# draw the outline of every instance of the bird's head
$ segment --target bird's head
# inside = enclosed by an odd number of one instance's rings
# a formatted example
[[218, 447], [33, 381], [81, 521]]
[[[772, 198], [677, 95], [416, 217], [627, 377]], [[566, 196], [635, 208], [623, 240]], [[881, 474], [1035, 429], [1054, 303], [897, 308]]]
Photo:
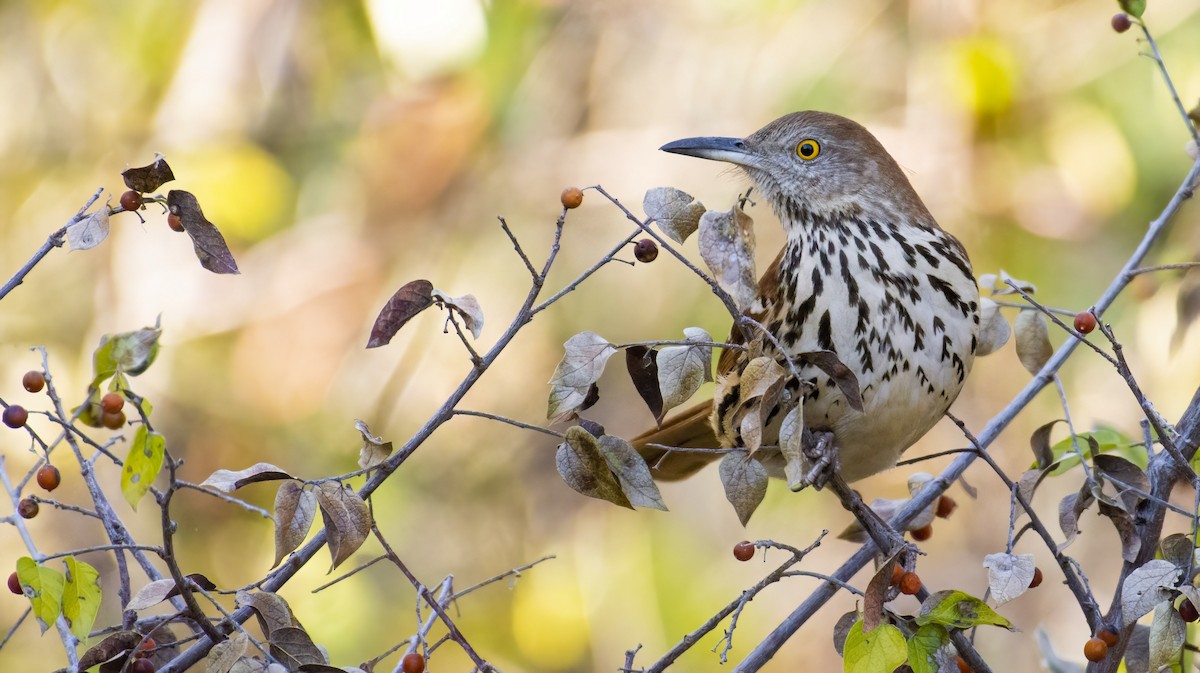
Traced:
[[743, 168], [786, 226], [813, 216], [824, 219], [852, 217], [886, 221], [898, 211], [912, 214], [915, 226], [936, 226], [902, 170], [874, 136], [858, 123], [835, 114], [805, 110], [781, 117], [745, 138], [699, 137], [673, 141], [661, 147], [663, 151], [732, 163]]

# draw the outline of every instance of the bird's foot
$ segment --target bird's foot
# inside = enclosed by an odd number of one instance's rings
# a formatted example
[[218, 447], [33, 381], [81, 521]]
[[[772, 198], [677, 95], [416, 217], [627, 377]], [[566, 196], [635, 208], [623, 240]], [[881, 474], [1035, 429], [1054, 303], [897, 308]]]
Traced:
[[801, 488], [811, 486], [820, 491], [840, 469], [840, 457], [831, 432], [827, 431], [815, 431], [811, 432], [806, 429], [806, 436], [803, 445], [803, 452], [809, 467], [802, 480]]

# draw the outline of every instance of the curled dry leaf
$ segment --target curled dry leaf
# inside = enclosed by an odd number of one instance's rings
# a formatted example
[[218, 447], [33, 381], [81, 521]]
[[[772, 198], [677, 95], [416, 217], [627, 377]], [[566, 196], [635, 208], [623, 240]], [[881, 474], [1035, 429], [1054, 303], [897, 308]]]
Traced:
[[1028, 294], [1032, 294], [1036, 293], [1036, 286], [1030, 282], [1017, 279], [1011, 276], [1005, 271], [1002, 268], [999, 273], [999, 280], [998, 289], [993, 293], [996, 295], [1011, 294], [1015, 294], [1016, 290], [1012, 286], [1014, 285], [1021, 290]]
[[275, 558], [271, 568], [278, 566], [282, 559], [297, 548], [307, 536], [318, 509], [316, 493], [312, 490], [304, 488], [304, 483], [294, 480], [289, 480], [282, 483], [276, 495], [274, 509], [273, 520], [275, 527]]
[[1054, 462], [1054, 456], [1051, 448], [1050, 439], [1051, 432], [1056, 424], [1060, 422], [1064, 422], [1063, 419], [1055, 419], [1037, 428], [1031, 436], [1030, 441], [1031, 449], [1035, 458], [1035, 464], [1038, 469], [1044, 469]]
[[203, 268], [218, 274], [240, 274], [235, 260], [218, 228], [206, 219], [195, 196], [189, 192], [178, 190], [168, 191], [167, 202], [170, 212], [178, 216], [185, 231], [192, 240], [195, 253]]
[[1032, 374], [1037, 375], [1053, 353], [1053, 349], [1050, 343], [1047, 324], [1044, 316], [1041, 312], [1030, 309], [1024, 309], [1019, 312], [1014, 324], [1014, 329], [1016, 340], [1016, 349], [1019, 360], [1025, 369]]
[[740, 521], [744, 527], [765, 496], [768, 482], [768, 471], [757, 459], [742, 451], [736, 451], [725, 455], [720, 462], [719, 473], [728, 501], [732, 504]]
[[681, 190], [669, 187], [661, 187], [648, 190], [643, 198], [643, 209], [649, 218], [657, 222], [666, 235], [681, 244], [698, 228], [700, 220], [705, 211], [703, 204]]
[[1129, 511], [1133, 511], [1142, 498], [1134, 489], [1144, 492], [1150, 492], [1150, 481], [1146, 473], [1138, 466], [1125, 458], [1112, 454], [1094, 453], [1093, 458], [1093, 465], [1099, 473], [1114, 483], [1119, 493], [1125, 509]]
[[329, 664], [324, 655], [304, 630], [298, 627], [283, 627], [272, 632], [269, 639], [269, 650], [272, 656], [283, 664], [290, 671], [301, 671], [304, 666]]
[[1134, 622], [1150, 612], [1155, 606], [1171, 597], [1170, 589], [1175, 585], [1179, 570], [1172, 562], [1161, 559], [1153, 559], [1133, 570], [1125, 579], [1121, 588], [1122, 617], [1128, 622]]
[[327, 542], [332, 558], [332, 569], [337, 567], [354, 553], [368, 537], [371, 529], [371, 517], [367, 505], [357, 493], [336, 481], [319, 483], [315, 488], [317, 501], [321, 512], [327, 536]]
[[1035, 574], [1036, 564], [1032, 554], [1017, 555], [1006, 553], [994, 553], [986, 556], [982, 564], [988, 571], [989, 587], [992, 597], [998, 605], [1014, 600], [1028, 590]]
[[155, 191], [163, 184], [176, 179], [172, 171], [162, 154], [156, 154], [154, 162], [148, 166], [129, 168], [121, 173], [124, 182], [129, 189], [137, 192], [146, 193]]
[[70, 250], [87, 250], [95, 247], [105, 240], [110, 230], [110, 219], [108, 207], [104, 206], [68, 226], [65, 234]]
[[657, 357], [658, 380], [663, 402], [663, 413], [681, 404], [689, 399], [705, 381], [711, 380], [711, 347], [703, 344], [712, 343], [712, 337], [704, 330], [697, 327], [684, 328], [684, 334], [687, 341], [697, 342], [696, 346], [672, 346], [661, 349]]
[[163, 333], [157, 319], [155, 326], [128, 332], [103, 335], [93, 357], [94, 378], [91, 386], [96, 389], [102, 381], [118, 373], [136, 376], [144, 372], [155, 361], [159, 348], [159, 339]]
[[1135, 562], [1141, 547], [1141, 538], [1138, 532], [1133, 516], [1127, 511], [1101, 499], [1098, 503], [1098, 510], [1100, 514], [1110, 519], [1117, 531], [1122, 545], [1122, 558], [1127, 562]]
[[419, 279], [405, 284], [395, 292], [378, 314], [372, 328], [367, 348], [374, 348], [386, 345], [409, 320], [433, 304], [433, 287], [429, 280]]
[[162, 579], [153, 581], [139, 589], [126, 606], [126, 610], [138, 611], [150, 607], [159, 603], [171, 596], [176, 594], [174, 579]]
[[559, 420], [568, 416], [586, 404], [593, 385], [602, 374], [607, 361], [617, 350], [612, 344], [594, 332], [586, 331], [573, 336], [564, 343], [564, 356], [557, 366], [549, 382], [552, 387], [548, 403], [547, 418], [554, 420]]
[[383, 462], [390, 456], [393, 450], [392, 441], [383, 441], [382, 437], [378, 437], [371, 434], [367, 425], [364, 421], [356, 419], [354, 426], [360, 433], [363, 441], [358, 464], [361, 469], [369, 469]]
[[1059, 519], [1060, 527], [1066, 537], [1057, 547], [1060, 552], [1073, 543], [1079, 533], [1078, 524], [1079, 516], [1096, 500], [1086, 484], [1078, 493], [1067, 494], [1059, 503]]
[[431, 294], [434, 300], [444, 305], [456, 313], [462, 318], [464, 325], [476, 340], [480, 337], [484, 323], [483, 311], [476, 298], [470, 294], [463, 295], [459, 297], [451, 297], [438, 290], [434, 289]]
[[229, 638], [213, 646], [205, 660], [206, 673], [228, 673], [239, 659], [248, 654], [250, 643], [246, 633], [240, 631], [232, 634]]
[[869, 581], [863, 596], [863, 630], [868, 633], [884, 620], [884, 607], [890, 586], [894, 567], [901, 554], [897, 553], [880, 564], [876, 572]]
[[635, 388], [657, 421], [661, 421], [663, 414], [663, 400], [658, 381], [657, 351], [644, 346], [632, 346], [626, 349], [626, 363], [629, 374]]
[[699, 250], [702, 258], [712, 272], [717, 284], [731, 296], [739, 310], [744, 311], [756, 301], [758, 293], [757, 276], [754, 255], [756, 246], [752, 218], [736, 205], [728, 211], [707, 211], [699, 220]]
[[229, 492], [248, 484], [263, 481], [286, 479], [294, 479], [291, 475], [281, 468], [269, 463], [263, 462], [239, 471], [234, 471], [222, 469], [215, 471], [200, 485], [211, 487], [222, 491]]
[[976, 356], [985, 356], [995, 352], [1005, 345], [1009, 339], [1011, 333], [1011, 329], [995, 301], [987, 298], [980, 298], [980, 325], [977, 342]]
[[807, 471], [807, 467], [803, 453], [803, 406], [801, 400], [795, 400], [795, 404], [785, 415], [779, 430], [779, 447], [785, 461], [785, 475], [790, 489], [794, 491], [799, 490], [805, 486], [804, 478]]
[[611, 469], [596, 437], [581, 427], [573, 426], [565, 432], [566, 441], [556, 449], [556, 466], [560, 475], [572, 489], [586, 496], [603, 500], [632, 509], [633, 505], [622, 489], [621, 485]]
[[251, 593], [247, 591], [238, 591], [236, 595], [238, 605], [251, 608], [258, 618], [262, 631], [269, 636], [277, 630], [294, 626], [300, 626], [286, 601], [283, 597], [275, 593], [262, 591]]
[[839, 388], [850, 407], [857, 411], [863, 411], [863, 405], [860, 388], [856, 377], [852, 370], [839, 360], [836, 354], [831, 351], [821, 351], [802, 352], [795, 358], [801, 363], [815, 366], [831, 378]]
[[142, 634], [132, 629], [119, 631], [107, 637], [83, 653], [79, 660], [79, 670], [85, 671], [105, 662], [111, 661], [129, 652], [139, 645], [143, 638]]

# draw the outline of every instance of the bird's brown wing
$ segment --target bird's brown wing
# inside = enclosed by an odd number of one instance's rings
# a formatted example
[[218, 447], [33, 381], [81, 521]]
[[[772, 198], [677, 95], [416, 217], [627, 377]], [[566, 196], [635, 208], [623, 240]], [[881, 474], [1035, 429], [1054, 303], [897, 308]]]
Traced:
[[[630, 441], [651, 468], [651, 472], [656, 480], [671, 481], [687, 478], [723, 454], [715, 452], [694, 452], [670, 451], [649, 444], [687, 448], [721, 448], [710, 420], [713, 404], [712, 400], [706, 400], [672, 416], [658, 428], [647, 431]], [[757, 311], [750, 315], [760, 321], [769, 311], [769, 304], [775, 297], [779, 288], [779, 269], [783, 256], [783, 250], [765, 271], [759, 281], [759, 292], [766, 305], [761, 312]], [[741, 351], [727, 348], [723, 350], [717, 364], [718, 379], [738, 367]], [[745, 342], [743, 332], [735, 327], [731, 332], [728, 343], [741, 344]]]

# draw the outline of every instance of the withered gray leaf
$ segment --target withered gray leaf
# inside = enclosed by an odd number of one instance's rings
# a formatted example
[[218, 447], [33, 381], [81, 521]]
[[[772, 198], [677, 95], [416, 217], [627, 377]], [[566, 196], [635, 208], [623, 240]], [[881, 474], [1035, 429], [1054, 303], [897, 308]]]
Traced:
[[985, 356], [995, 352], [1005, 345], [1010, 338], [1011, 330], [1009, 324], [1000, 311], [997, 303], [989, 298], [980, 298], [980, 325], [975, 356]]
[[649, 218], [657, 222], [664, 233], [672, 239], [681, 244], [697, 229], [701, 217], [705, 211], [704, 206], [687, 193], [671, 187], [661, 187], [648, 190], [643, 198], [643, 209]]
[[660, 425], [663, 415], [663, 402], [661, 390], [658, 381], [657, 351], [644, 346], [631, 346], [626, 349], [626, 366], [634, 386], [656, 420]]
[[1149, 644], [1150, 671], [1172, 670], [1171, 664], [1177, 663], [1187, 636], [1187, 625], [1177, 610], [1169, 602], [1165, 601], [1156, 605], [1153, 620], [1150, 627]]
[[379, 313], [372, 328], [367, 348], [373, 348], [386, 345], [409, 320], [433, 304], [433, 287], [429, 280], [420, 279], [408, 282], [396, 291]]
[[621, 438], [603, 434], [597, 441], [598, 447], [611, 470], [615, 473], [622, 491], [633, 506], [650, 508], [666, 511], [666, 506], [650, 472], [649, 466], [630, 443]]
[[549, 382], [552, 387], [548, 403], [547, 418], [558, 420], [581, 408], [588, 399], [591, 389], [603, 372], [607, 361], [618, 350], [602, 336], [590, 331], [585, 331], [573, 336], [564, 343], [564, 356], [557, 366]]
[[328, 481], [317, 485], [315, 489], [327, 536], [327, 542], [332, 558], [331, 570], [337, 567], [355, 552], [368, 537], [371, 527], [371, 517], [367, 505], [357, 493], [336, 481]]
[[1138, 533], [1133, 516], [1123, 509], [1102, 500], [1098, 502], [1098, 510], [1100, 514], [1110, 519], [1117, 531], [1122, 545], [1122, 558], [1127, 562], [1135, 562], [1141, 547], [1141, 538]]
[[845, 613], [838, 619], [833, 630], [833, 643], [836, 650], [840, 656], [844, 651], [845, 641], [850, 630], [858, 619], [858, 612], [854, 610]]
[[600, 449], [599, 442], [591, 433], [579, 426], [573, 426], [564, 433], [566, 441], [559, 445], [556, 451], [556, 466], [560, 475], [570, 488], [586, 496], [603, 500], [632, 509], [633, 505], [625, 494]]
[[1074, 542], [1079, 532], [1078, 525], [1079, 516], [1096, 500], [1090, 491], [1086, 486], [1080, 492], [1069, 494], [1062, 499], [1059, 504], [1059, 519], [1060, 527], [1066, 537], [1064, 541], [1058, 545], [1058, 551], [1061, 551]]
[[1039, 469], [1044, 469], [1050, 465], [1054, 459], [1051, 449], [1050, 436], [1051, 432], [1056, 424], [1063, 421], [1063, 419], [1056, 419], [1041, 426], [1034, 431], [1030, 438], [1031, 449], [1035, 457], [1036, 465]]
[[287, 479], [293, 479], [294, 477], [281, 468], [269, 463], [263, 462], [238, 471], [234, 471], [222, 469], [215, 471], [200, 486], [208, 486], [226, 492], [230, 492], [248, 484], [264, 481]]
[[1026, 592], [1035, 575], [1036, 564], [1033, 554], [992, 553], [984, 557], [983, 565], [988, 571], [990, 594], [998, 605], [1011, 601]]
[[1016, 340], [1016, 349], [1019, 360], [1025, 369], [1032, 374], [1036, 375], [1050, 358], [1053, 353], [1053, 349], [1049, 340], [1048, 326], [1044, 315], [1039, 311], [1031, 309], [1021, 309], [1014, 323], [1014, 329]]
[[662, 348], [657, 356], [658, 380], [662, 398], [664, 412], [688, 400], [705, 381], [711, 380], [711, 347], [703, 344], [712, 343], [711, 336], [703, 329], [696, 327], [684, 328], [684, 334], [687, 341], [699, 342], [694, 346], [673, 346]]
[[1150, 490], [1149, 478], [1142, 469], [1130, 461], [1118, 455], [1094, 452], [1099, 448], [1098, 444], [1093, 449], [1093, 465], [1098, 472], [1113, 483], [1117, 489], [1126, 510], [1132, 511], [1143, 497], [1129, 487], [1145, 492]]
[[269, 639], [269, 650], [272, 656], [283, 664], [290, 671], [299, 671], [304, 664], [327, 664], [324, 655], [303, 629], [295, 627], [284, 627], [272, 632]]
[[159, 153], [152, 164], [141, 167], [128, 168], [121, 174], [124, 182], [129, 189], [137, 192], [146, 193], [155, 191], [163, 184], [175, 179], [173, 172], [163, 156]]
[[789, 486], [793, 491], [798, 490], [804, 486], [803, 479], [807, 471], [803, 454], [803, 408], [802, 401], [798, 401], [785, 415], [779, 430], [779, 446], [785, 461], [785, 476]]
[[859, 384], [855, 375], [832, 351], [821, 350], [802, 353], [795, 357], [798, 362], [815, 366], [820, 369], [834, 381], [841, 391], [847, 403], [851, 408], [861, 412], [863, 408], [863, 404]]
[[275, 557], [272, 568], [278, 565], [282, 559], [297, 548], [307, 536], [318, 509], [316, 494], [310, 489], [305, 489], [302, 482], [290, 480], [282, 483], [276, 495], [273, 520], [275, 527]]
[[718, 285], [732, 297], [738, 309], [744, 311], [752, 305], [757, 297], [758, 289], [754, 255], [756, 246], [752, 218], [736, 205], [728, 211], [709, 211], [704, 213], [699, 222], [699, 252], [712, 273]]
[[[1192, 557], [1194, 548], [1192, 541], [1187, 535], [1175, 533], [1165, 537], [1159, 545], [1164, 559], [1171, 562], [1180, 568], [1187, 568]], [[1200, 600], [1192, 601], [1196, 606], [1200, 606]]]
[[87, 250], [95, 247], [105, 240], [110, 231], [110, 219], [107, 205], [103, 206], [88, 214], [84, 217], [68, 226], [65, 233], [70, 250]]
[[167, 202], [170, 212], [178, 216], [185, 231], [192, 240], [195, 253], [203, 268], [218, 274], [240, 274], [235, 260], [219, 230], [205, 218], [196, 198], [193, 194], [180, 190], [168, 191]]
[[276, 593], [260, 591], [252, 593], [245, 591], [238, 591], [236, 595], [238, 605], [249, 607], [255, 612], [262, 630], [265, 634], [269, 635], [280, 629], [300, 625], [284, 598]]
[[1168, 600], [1171, 596], [1168, 589], [1174, 586], [1179, 570], [1172, 562], [1161, 559], [1152, 559], [1132, 571], [1124, 580], [1121, 589], [1122, 617], [1129, 622], [1136, 621], [1155, 608], [1158, 604]]
[[168, 598], [175, 588], [175, 579], [162, 579], [153, 581], [139, 589], [130, 600], [125, 609], [137, 611], [157, 604]]
[[1016, 292], [1009, 283], [1011, 283], [1028, 294], [1035, 294], [1037, 289], [1035, 285], [1027, 281], [1017, 279], [1011, 276], [1005, 271], [1002, 268], [999, 273], [999, 283], [998, 288], [994, 294], [996, 295], [1011, 294], [1015, 294]]
[[744, 527], [765, 496], [768, 482], [768, 471], [757, 459], [742, 451], [725, 454], [720, 463], [719, 473], [728, 501], [732, 504], [742, 524]]
[[435, 289], [432, 293], [433, 298], [455, 312], [462, 318], [464, 325], [476, 340], [480, 337], [484, 323], [483, 311], [476, 298], [470, 294], [463, 295], [459, 297], [451, 297], [440, 291]]

